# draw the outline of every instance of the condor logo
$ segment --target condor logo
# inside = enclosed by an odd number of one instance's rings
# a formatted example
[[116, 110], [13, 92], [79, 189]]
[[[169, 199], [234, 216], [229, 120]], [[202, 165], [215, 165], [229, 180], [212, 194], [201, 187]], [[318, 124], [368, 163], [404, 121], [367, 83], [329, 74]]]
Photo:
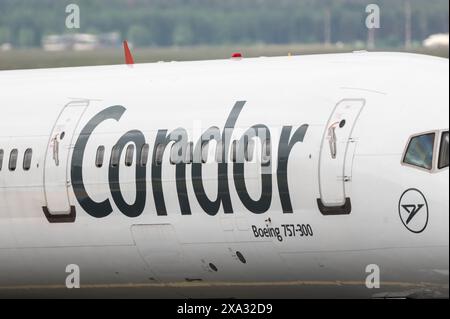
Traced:
[[[191, 199], [187, 192], [187, 167], [191, 168], [192, 185], [196, 199], [205, 213], [214, 217], [222, 207], [225, 214], [233, 214], [234, 210], [230, 195], [229, 168], [230, 151], [233, 147], [237, 149], [238, 158], [233, 161], [233, 178], [235, 187], [241, 201], [247, 210], [255, 214], [262, 214], [270, 210], [273, 194], [271, 140], [271, 131], [266, 125], [258, 124], [250, 127], [237, 142], [231, 140], [236, 123], [246, 103], [245, 101], [237, 101], [233, 108], [222, 131], [217, 127], [212, 127], [206, 130], [195, 144], [187, 140], [187, 130], [182, 127], [170, 132], [166, 129], [158, 130], [153, 149], [153, 157], [151, 163], [151, 183], [157, 216], [167, 216], [162, 180], [162, 159], [167, 147], [172, 143], [179, 157], [173, 165], [176, 176], [176, 188], [181, 215], [191, 215]], [[83, 179], [83, 159], [89, 139], [98, 125], [107, 120], [119, 121], [127, 110], [122, 106], [112, 106], [95, 115], [83, 128], [75, 144], [71, 164], [71, 177], [74, 193], [80, 206], [90, 215], [96, 218], [103, 218], [114, 212], [110, 199], [99, 202], [94, 201], [87, 192]], [[280, 200], [284, 214], [293, 212], [288, 184], [287, 172], [289, 156], [296, 143], [302, 143], [308, 130], [308, 125], [300, 125], [293, 133], [293, 126], [284, 126], [281, 131], [278, 153], [276, 175]], [[125, 201], [120, 186], [119, 175], [120, 165], [109, 165], [108, 182], [114, 203], [123, 214], [131, 218], [138, 217], [144, 212], [147, 198], [147, 170], [145, 166], [136, 165], [135, 176], [136, 197], [134, 203], [130, 204]], [[251, 146], [250, 140], [260, 143], [266, 160], [261, 163], [261, 195], [259, 199], [253, 199], [248, 192], [245, 177], [245, 155]], [[218, 187], [217, 198], [211, 199], [206, 195], [202, 172], [203, 161], [202, 157], [203, 147], [213, 141], [216, 142], [217, 174]], [[141, 130], [135, 129], [127, 132], [117, 141], [115, 148], [120, 155], [126, 146], [133, 142], [137, 150], [136, 158], [140, 158], [143, 146], [148, 144]], [[185, 160], [191, 157], [188, 153], [192, 153], [192, 160]]]
[[426, 228], [428, 224], [429, 216], [428, 204], [423, 194], [419, 190], [415, 189], [410, 189], [404, 192], [400, 200], [399, 207], [399, 212], [401, 220], [405, 227], [410, 231], [414, 233], [422, 233]]

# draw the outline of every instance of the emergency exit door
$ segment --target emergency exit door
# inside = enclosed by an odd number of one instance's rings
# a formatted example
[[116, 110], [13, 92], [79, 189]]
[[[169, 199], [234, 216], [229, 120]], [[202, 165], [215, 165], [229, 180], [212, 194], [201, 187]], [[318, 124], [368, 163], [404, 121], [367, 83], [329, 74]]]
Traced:
[[346, 192], [346, 183], [351, 182], [351, 171], [348, 164], [352, 160], [354, 148], [351, 146], [354, 141], [352, 134], [356, 123], [365, 105], [365, 99], [346, 99], [337, 104], [326, 126], [321, 146], [319, 169], [319, 178], [320, 192], [319, 207], [324, 214], [349, 214], [351, 210], [351, 204]]
[[70, 169], [69, 164], [72, 145], [75, 131], [82, 116], [90, 103], [87, 101], [78, 101], [67, 104], [60, 114], [51, 132], [45, 157], [44, 174], [44, 188], [46, 205], [43, 209], [46, 216], [50, 222], [70, 222], [75, 220], [75, 209], [70, 203], [68, 191], [70, 184]]

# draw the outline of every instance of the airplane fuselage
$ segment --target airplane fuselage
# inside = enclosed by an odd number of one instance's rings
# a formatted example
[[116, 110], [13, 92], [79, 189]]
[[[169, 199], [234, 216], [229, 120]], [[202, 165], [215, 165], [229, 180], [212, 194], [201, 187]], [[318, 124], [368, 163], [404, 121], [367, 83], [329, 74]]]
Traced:
[[[126, 66], [6, 72], [0, 73], [0, 150], [4, 151], [0, 173], [0, 292], [27, 289], [64, 289], [67, 265], [79, 266], [82, 288], [136, 286], [154, 290], [170, 287], [177, 296], [246, 296], [246, 289], [262, 286], [254, 296], [273, 297], [270, 286], [299, 287], [307, 292], [320, 286], [320, 294], [344, 287], [352, 288], [349, 296], [370, 297], [380, 293], [431, 290], [448, 295], [449, 187], [448, 167], [440, 167], [438, 154], [448, 128], [448, 60], [409, 55], [356, 53], [345, 55], [253, 59]], [[410, 138], [426, 132], [434, 133], [433, 165], [430, 169], [405, 163]], [[372, 268], [380, 270], [380, 288], [365, 287]], [[296, 297], [296, 290], [280, 289], [290, 297]]]

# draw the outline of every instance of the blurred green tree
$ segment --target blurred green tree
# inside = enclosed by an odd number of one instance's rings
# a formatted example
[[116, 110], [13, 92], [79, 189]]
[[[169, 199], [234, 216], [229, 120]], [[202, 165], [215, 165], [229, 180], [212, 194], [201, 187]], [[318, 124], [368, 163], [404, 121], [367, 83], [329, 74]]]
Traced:
[[10, 29], [6, 27], [0, 27], [0, 44], [4, 43], [8, 43], [12, 40], [11, 39]]
[[28, 47], [32, 47], [37, 45], [37, 43], [34, 30], [33, 29], [24, 27], [19, 30], [17, 44], [21, 47], [27, 48]]
[[[94, 32], [98, 33], [119, 31], [123, 37], [127, 38], [138, 46], [155, 46], [246, 43], [329, 43], [344, 42], [350, 44], [367, 41], [367, 32], [365, 25], [365, 7], [370, 3], [378, 3], [381, 8], [382, 28], [376, 32], [377, 43], [382, 45], [403, 46], [405, 42], [405, 13], [404, 0], [212, 0], [76, 0], [81, 9], [81, 28], [78, 32]], [[37, 1], [23, 0], [0, 0], [0, 27], [3, 39], [7, 39], [19, 46], [39, 46], [43, 35], [73, 32], [65, 28], [65, 6], [68, 1], [41, 0]], [[448, 32], [449, 17], [448, 12], [449, 4], [448, 0], [411, 0], [412, 14], [411, 41], [420, 42], [433, 33]]]
[[194, 40], [194, 35], [192, 31], [191, 26], [188, 24], [182, 23], [184, 24], [178, 24], [175, 28], [173, 32], [173, 39], [172, 41], [174, 45], [181, 46], [192, 44]]
[[132, 44], [138, 47], [141, 46], [147, 46], [152, 44], [152, 38], [151, 33], [149, 29], [143, 26], [139, 25], [134, 25], [130, 27], [128, 31], [127, 38]]

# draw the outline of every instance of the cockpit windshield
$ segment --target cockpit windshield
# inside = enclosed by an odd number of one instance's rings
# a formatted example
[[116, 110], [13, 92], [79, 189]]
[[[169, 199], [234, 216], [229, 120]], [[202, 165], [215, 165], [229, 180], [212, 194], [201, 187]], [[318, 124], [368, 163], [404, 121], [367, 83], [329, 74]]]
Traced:
[[433, 166], [433, 157], [435, 138], [435, 133], [430, 133], [428, 134], [421, 135], [412, 138], [408, 147], [406, 154], [404, 158], [404, 163], [414, 166], [422, 168], [428, 170], [432, 170]]
[[439, 159], [439, 169], [443, 169], [448, 167], [449, 165], [449, 132], [447, 131], [442, 134]]

